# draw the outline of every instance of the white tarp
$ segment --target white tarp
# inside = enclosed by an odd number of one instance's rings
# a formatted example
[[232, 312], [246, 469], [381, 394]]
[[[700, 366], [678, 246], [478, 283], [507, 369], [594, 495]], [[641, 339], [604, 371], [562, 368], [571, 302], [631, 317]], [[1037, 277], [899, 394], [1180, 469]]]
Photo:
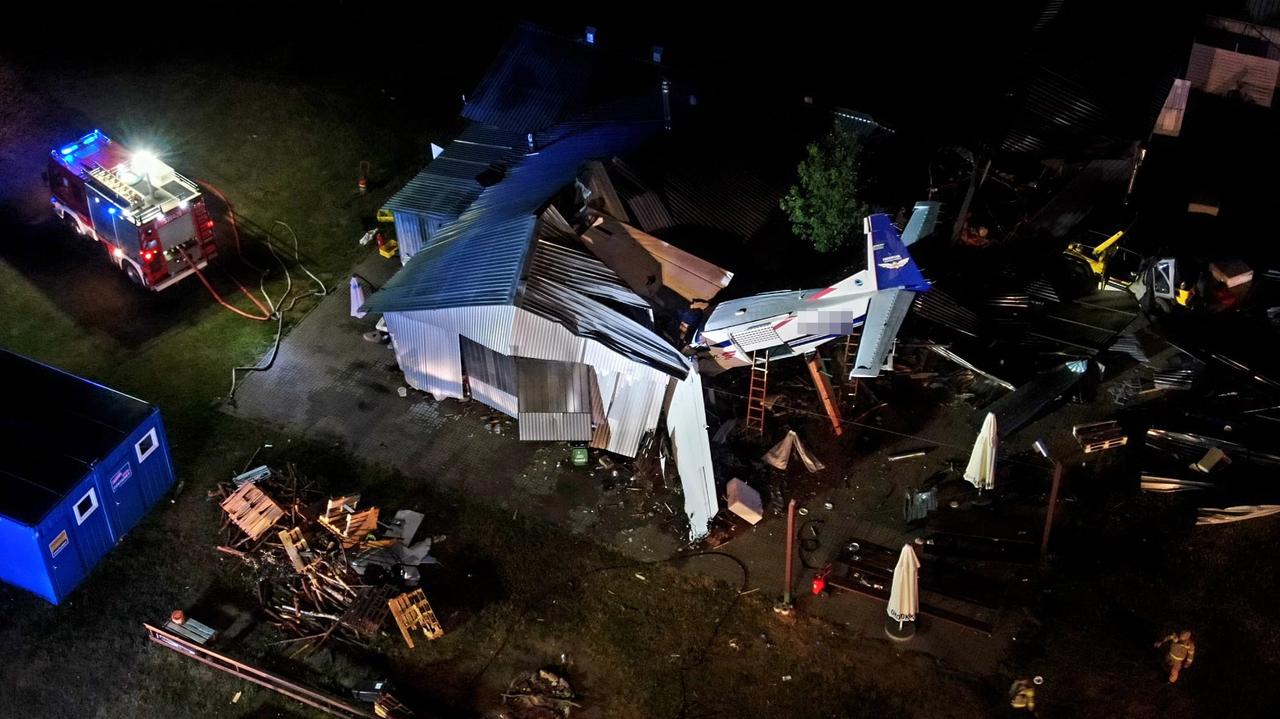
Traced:
[[911, 546], [904, 544], [894, 571], [887, 613], [893, 619], [899, 622], [900, 629], [905, 622], [914, 621], [919, 610], [918, 587], [918, 578], [919, 562]]
[[798, 456], [811, 473], [824, 469], [824, 465], [809, 453], [800, 440], [796, 433], [793, 429], [763, 457], [763, 461], [779, 470], [787, 470], [792, 453]]
[[998, 443], [997, 422], [994, 413], [988, 413], [983, 423], [982, 428], [975, 441], [974, 447], [967, 467], [964, 473], [964, 479], [980, 490], [989, 490], [994, 488], [995, 464]]
[[358, 275], [352, 275], [350, 279], [350, 313], [352, 317], [358, 318], [362, 318], [367, 314], [360, 309], [364, 304], [367, 296], [372, 291], [372, 287], [368, 282]]
[[691, 362], [691, 371], [685, 380], [676, 382], [667, 413], [667, 427], [671, 440], [684, 496], [685, 510], [690, 522], [691, 539], [697, 539], [707, 535], [709, 523], [718, 511], [718, 507], [702, 385], [696, 362]]

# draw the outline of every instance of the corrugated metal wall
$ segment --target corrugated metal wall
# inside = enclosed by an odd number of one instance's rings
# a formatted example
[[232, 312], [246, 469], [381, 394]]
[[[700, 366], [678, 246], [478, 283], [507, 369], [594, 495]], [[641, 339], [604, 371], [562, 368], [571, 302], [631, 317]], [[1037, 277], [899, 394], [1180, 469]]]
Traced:
[[[593, 392], [602, 404], [605, 418], [592, 432], [590, 406], [584, 409], [586, 432], [580, 419], [557, 424], [548, 418], [530, 416], [527, 422], [520, 411], [517, 386], [494, 386], [492, 378], [477, 371], [469, 375], [472, 397], [497, 410], [521, 419], [521, 439], [591, 441], [592, 445], [625, 456], [634, 456], [645, 433], [656, 427], [671, 376], [634, 361], [593, 340], [577, 337], [559, 324], [508, 305], [462, 307], [386, 314], [393, 335], [397, 335], [397, 357], [410, 385], [428, 392], [427, 386], [439, 387], [438, 396], [461, 396], [461, 369], [457, 369], [465, 352], [468, 367], [489, 362], [480, 348], [510, 360], [516, 357], [585, 364], [595, 370]], [[478, 346], [474, 349], [462, 349], [467, 342]], [[446, 353], [443, 358], [435, 358], [438, 352]]]
[[718, 505], [701, 380], [694, 362], [692, 370], [686, 379], [677, 383], [668, 409], [667, 422], [685, 500], [685, 511], [690, 520], [692, 540], [707, 534], [709, 523], [718, 511]]
[[402, 267], [410, 258], [424, 247], [429, 237], [426, 218], [419, 214], [403, 212], [393, 212], [394, 222]]
[[492, 350], [463, 336], [461, 342], [464, 370], [467, 376], [472, 398], [477, 400], [514, 418], [518, 416], [518, 399], [516, 395], [517, 384], [515, 360], [509, 356]]
[[1249, 102], [1265, 107], [1270, 107], [1280, 71], [1280, 65], [1277, 61], [1238, 53], [1197, 43], [1193, 44], [1187, 75], [1193, 87], [1215, 94], [1227, 96], [1238, 91]]
[[555, 412], [544, 413], [534, 412], [521, 412], [518, 417], [519, 439], [526, 441], [588, 441], [592, 435], [589, 413], [583, 414]]
[[406, 378], [406, 382], [413, 388], [430, 393], [438, 399], [447, 397], [462, 398], [463, 392], [460, 340], [459, 335], [417, 320], [404, 313], [386, 313], [384, 317], [393, 340], [397, 361]]
[[597, 372], [598, 384], [606, 415], [606, 420], [597, 427], [591, 439], [591, 446], [629, 457], [634, 456], [645, 433], [656, 428], [667, 387], [672, 378], [660, 373], [658, 378], [626, 373]]

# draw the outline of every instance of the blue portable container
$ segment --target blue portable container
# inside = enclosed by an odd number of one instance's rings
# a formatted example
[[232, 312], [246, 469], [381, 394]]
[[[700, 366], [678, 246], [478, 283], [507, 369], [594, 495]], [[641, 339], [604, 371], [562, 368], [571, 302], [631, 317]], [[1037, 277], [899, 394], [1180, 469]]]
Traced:
[[159, 410], [151, 404], [0, 348], [0, 375], [8, 389], [0, 394], [0, 437], [5, 438], [0, 456], [0, 580], [28, 590], [56, 604], [68, 596], [100, 560], [174, 484], [175, 475]]

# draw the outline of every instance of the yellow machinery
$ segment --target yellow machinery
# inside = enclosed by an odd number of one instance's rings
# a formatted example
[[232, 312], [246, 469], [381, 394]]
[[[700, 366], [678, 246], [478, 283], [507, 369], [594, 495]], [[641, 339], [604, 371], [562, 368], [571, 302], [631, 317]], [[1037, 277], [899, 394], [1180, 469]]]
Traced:
[[1070, 243], [1064, 252], [1067, 257], [1082, 263], [1090, 272], [1094, 276], [1098, 278], [1099, 288], [1105, 287], [1107, 267], [1111, 259], [1118, 250], [1120, 240], [1124, 234], [1123, 230], [1117, 232], [1101, 243], [1091, 248], [1079, 242]]

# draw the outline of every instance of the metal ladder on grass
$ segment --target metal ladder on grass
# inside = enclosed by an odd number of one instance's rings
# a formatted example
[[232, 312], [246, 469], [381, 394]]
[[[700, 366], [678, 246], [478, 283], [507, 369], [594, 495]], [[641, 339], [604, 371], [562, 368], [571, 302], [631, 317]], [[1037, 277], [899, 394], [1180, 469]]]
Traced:
[[751, 359], [751, 369], [747, 401], [746, 421], [745, 425], [748, 431], [754, 431], [758, 436], [763, 435], [764, 431], [765, 408], [764, 404], [767, 394], [768, 362], [768, 352], [752, 352]]

